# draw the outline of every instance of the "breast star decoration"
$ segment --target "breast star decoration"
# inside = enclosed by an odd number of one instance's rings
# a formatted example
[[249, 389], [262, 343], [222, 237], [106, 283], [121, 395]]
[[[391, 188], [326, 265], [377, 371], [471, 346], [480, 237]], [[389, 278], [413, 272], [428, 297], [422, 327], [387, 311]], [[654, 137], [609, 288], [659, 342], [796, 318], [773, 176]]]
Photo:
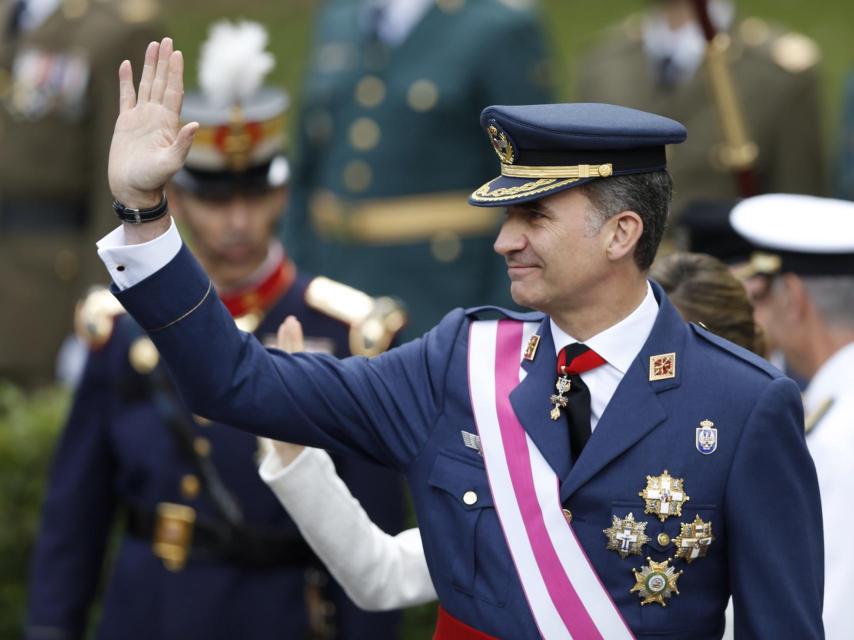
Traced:
[[673, 539], [673, 543], [677, 550], [674, 557], [684, 559], [688, 564], [692, 563], [695, 559], [706, 556], [709, 547], [715, 538], [712, 533], [712, 523], [703, 521], [698, 514], [696, 515], [694, 521], [688, 524], [681, 523], [681, 530], [680, 535]]
[[666, 602], [674, 593], [678, 595], [677, 580], [682, 575], [682, 571], [676, 571], [674, 567], [669, 566], [670, 560], [668, 559], [663, 562], [656, 562], [647, 557], [647, 565], [638, 570], [633, 569], [636, 582], [629, 592], [637, 592], [641, 599], [641, 605], [656, 603], [666, 607]]
[[683, 504], [691, 499], [684, 490], [682, 479], [671, 477], [666, 469], [658, 476], [646, 476], [647, 485], [638, 495], [645, 500], [645, 506], [644, 513], [658, 516], [662, 523], [667, 517], [676, 516], [681, 516]]
[[651, 539], [644, 533], [647, 526], [647, 521], [635, 521], [633, 513], [629, 513], [626, 517], [621, 519], [613, 514], [611, 527], [603, 530], [608, 540], [607, 550], [614, 550], [624, 559], [629, 555], [641, 555], [643, 545], [648, 543]]

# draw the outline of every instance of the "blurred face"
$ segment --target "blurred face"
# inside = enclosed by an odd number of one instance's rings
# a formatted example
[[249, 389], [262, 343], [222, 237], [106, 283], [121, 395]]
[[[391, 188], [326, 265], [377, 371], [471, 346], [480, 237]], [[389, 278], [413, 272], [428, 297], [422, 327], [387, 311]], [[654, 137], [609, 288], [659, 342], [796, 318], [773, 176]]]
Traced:
[[273, 236], [276, 224], [283, 210], [286, 194], [284, 188], [260, 193], [240, 193], [225, 199], [204, 198], [186, 191], [175, 189], [170, 194], [170, 203], [177, 217], [192, 233], [194, 251], [202, 261], [217, 285], [226, 287], [250, 275], [266, 258], [270, 241]]
[[779, 349], [786, 353], [792, 349], [794, 339], [799, 335], [797, 310], [792, 302], [789, 278], [785, 276], [774, 276], [759, 275], [748, 278], [744, 283], [749, 298], [754, 307], [754, 315], [756, 323], [763, 331], [769, 351]]
[[511, 283], [511, 295], [517, 304], [539, 310], [552, 315], [583, 303], [583, 297], [601, 280], [609, 265], [606, 252], [609, 241], [607, 223], [597, 228], [597, 215], [587, 197], [579, 189], [570, 189], [537, 201], [510, 207], [494, 247], [496, 252], [505, 258]]

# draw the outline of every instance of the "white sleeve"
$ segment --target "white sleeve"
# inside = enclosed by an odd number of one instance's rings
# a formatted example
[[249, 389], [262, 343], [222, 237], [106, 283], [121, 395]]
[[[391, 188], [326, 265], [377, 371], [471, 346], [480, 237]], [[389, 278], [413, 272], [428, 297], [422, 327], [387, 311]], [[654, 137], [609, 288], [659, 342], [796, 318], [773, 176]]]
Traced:
[[332, 460], [324, 450], [307, 448], [288, 465], [284, 466], [275, 450], [268, 449], [259, 469], [260, 476], [270, 487], [293, 518], [305, 539], [352, 600], [360, 607], [367, 610], [386, 610], [422, 604], [437, 598], [428, 570], [418, 528], [404, 531], [391, 537], [376, 526], [336, 473]]
[[120, 226], [102, 238], [97, 244], [99, 256], [106, 266], [115, 285], [122, 291], [140, 282], [165, 266], [174, 258], [181, 249], [182, 241], [173, 218], [169, 230], [151, 241], [140, 244], [128, 245], [125, 236], [124, 227]]

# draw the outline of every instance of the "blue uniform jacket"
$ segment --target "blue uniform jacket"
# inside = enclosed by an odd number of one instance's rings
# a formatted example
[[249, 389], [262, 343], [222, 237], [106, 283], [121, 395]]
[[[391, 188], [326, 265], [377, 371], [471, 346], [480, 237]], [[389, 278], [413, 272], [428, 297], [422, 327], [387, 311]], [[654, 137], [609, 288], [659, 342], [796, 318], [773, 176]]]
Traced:
[[[521, 423], [560, 478], [561, 498], [574, 515], [572, 527], [608, 591], [637, 637], [720, 638], [728, 596], [734, 597], [736, 638], [822, 638], [823, 551], [820, 500], [814, 467], [804, 442], [802, 405], [796, 385], [761, 359], [682, 320], [659, 286], [653, 285], [660, 307], [652, 333], [623, 379], [577, 463], [571, 467], [567, 431], [556, 427], [548, 417], [556, 360], [547, 318], [535, 313], [525, 319], [541, 319], [541, 344], [524, 380], [510, 396]], [[467, 329], [479, 312], [452, 311], [427, 335], [371, 360], [269, 351], [239, 332], [210, 289], [209, 281], [185, 247], [166, 267], [118, 295], [124, 306], [150, 333], [193, 409], [256, 433], [365, 456], [406, 472], [414, 500], [430, 572], [444, 608], [463, 622], [500, 638], [536, 638], [537, 632], [496, 516], [481, 457], [463, 444], [460, 430], [475, 431], [467, 383]], [[690, 498], [679, 519], [645, 516], [650, 542], [643, 552], [659, 562], [669, 555], [659, 543], [659, 533], [678, 536], [680, 522], [690, 523], [697, 514], [713, 524], [715, 539], [706, 556], [687, 566], [667, 607], [640, 604], [631, 569], [643, 566], [644, 557], [623, 558], [606, 548], [604, 532], [614, 514], [643, 514], [644, 504], [638, 494], [646, 485], [646, 477], [667, 471], [682, 480]], [[718, 449], [708, 456], [698, 452], [694, 430], [707, 418], [718, 427]], [[676, 352], [676, 377], [649, 382], [649, 358]], [[468, 490], [479, 497], [471, 506], [461, 500]]]
[[[191, 497], [182, 492], [182, 478], [197, 473], [190, 456], [182, 449], [153, 402], [145, 377], [133, 369], [128, 357], [131, 344], [145, 334], [128, 315], [118, 317], [110, 340], [102, 349], [91, 353], [66, 426], [56, 452], [31, 571], [27, 639], [63, 640], [83, 637], [86, 618], [100, 578], [109, 532], [126, 504], [153, 513], [158, 502], [184, 503], [197, 511], [197, 518], [222, 521], [207, 491]], [[186, 566], [178, 572], [168, 571], [152, 552], [150, 540], [123, 534], [106, 588], [98, 638], [127, 640], [303, 638], [306, 634], [305, 565], [254, 567], [190, 555]], [[209, 442], [210, 456], [223, 482], [240, 505], [246, 526], [300, 539], [296, 526], [257, 474], [257, 440], [251, 434], [193, 416], [185, 409], [197, 437]], [[351, 457], [337, 457], [337, 469], [357, 497], [383, 528], [396, 534], [403, 526], [402, 477], [397, 473]], [[255, 333], [260, 339], [273, 334], [286, 316], [294, 314], [303, 321], [307, 338], [324, 338], [337, 356], [349, 356], [349, 326], [307, 306], [304, 293], [311, 279], [300, 275], [291, 287], [268, 311]], [[370, 614], [357, 609], [335, 585], [330, 592], [337, 609], [338, 638], [395, 637], [399, 614]], [[246, 334], [260, 349], [260, 341]]]

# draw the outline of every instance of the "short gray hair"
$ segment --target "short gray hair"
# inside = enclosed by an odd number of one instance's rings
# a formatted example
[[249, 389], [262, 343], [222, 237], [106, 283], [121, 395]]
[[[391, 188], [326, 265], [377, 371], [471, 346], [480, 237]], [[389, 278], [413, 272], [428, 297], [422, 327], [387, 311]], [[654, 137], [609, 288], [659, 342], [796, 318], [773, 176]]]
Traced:
[[657, 172], [617, 176], [595, 180], [578, 187], [589, 200], [598, 214], [598, 228], [614, 215], [624, 211], [634, 211], [639, 215], [643, 223], [643, 233], [636, 246], [634, 254], [635, 262], [642, 272], [651, 267], [665, 230], [670, 207], [672, 188], [672, 180], [670, 175], [665, 169]]
[[830, 325], [849, 327], [854, 327], [854, 276], [843, 275], [845, 276], [810, 276], [801, 278], [813, 304], [826, 323]]

